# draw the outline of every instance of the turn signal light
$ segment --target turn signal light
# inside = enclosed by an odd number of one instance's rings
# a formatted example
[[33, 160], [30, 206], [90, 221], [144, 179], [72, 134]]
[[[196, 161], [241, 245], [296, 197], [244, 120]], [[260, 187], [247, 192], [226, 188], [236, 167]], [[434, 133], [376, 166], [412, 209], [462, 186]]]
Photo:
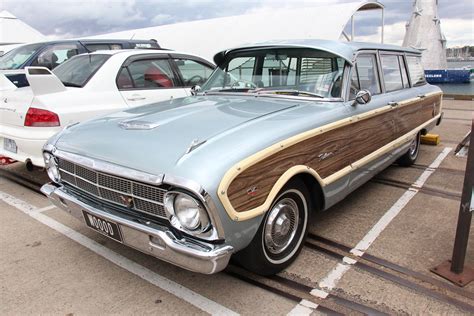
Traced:
[[60, 124], [59, 118], [57, 114], [47, 110], [35, 108], [29, 108], [25, 117], [24, 126], [41, 127], [52, 127], [59, 126]]

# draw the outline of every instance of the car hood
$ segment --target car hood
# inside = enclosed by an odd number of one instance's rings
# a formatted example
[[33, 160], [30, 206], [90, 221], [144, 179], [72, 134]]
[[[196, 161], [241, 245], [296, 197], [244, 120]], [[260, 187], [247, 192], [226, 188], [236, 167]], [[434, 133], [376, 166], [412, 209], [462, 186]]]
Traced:
[[[247, 96], [243, 97], [225, 96], [204, 96], [179, 99], [130, 109], [85, 122], [66, 129], [57, 138], [50, 141], [60, 150], [105, 161], [137, 170], [154, 174], [170, 174], [187, 178], [191, 177], [196, 181], [210, 180], [218, 174], [226, 171], [229, 166], [260, 149], [273, 144], [276, 140], [287, 137], [308, 128], [298, 120], [302, 119], [310, 120], [309, 113], [314, 113], [315, 107], [320, 109], [323, 117], [325, 112], [331, 112], [331, 107], [297, 100]], [[311, 110], [305, 109], [311, 105]]]

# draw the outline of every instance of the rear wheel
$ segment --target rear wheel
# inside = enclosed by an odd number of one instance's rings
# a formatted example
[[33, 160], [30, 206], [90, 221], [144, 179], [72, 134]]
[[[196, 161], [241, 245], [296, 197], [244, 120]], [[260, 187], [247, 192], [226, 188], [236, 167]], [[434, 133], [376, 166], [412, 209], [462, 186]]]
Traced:
[[397, 163], [402, 166], [410, 166], [414, 164], [419, 154], [420, 142], [421, 137], [421, 133], [419, 132], [416, 136], [411, 143], [408, 151], [402, 156], [398, 159]]
[[279, 272], [291, 264], [298, 255], [301, 250], [307, 231], [307, 226], [310, 215], [311, 206], [308, 191], [303, 182], [295, 180], [287, 184], [280, 192], [265, 216], [256, 234], [248, 247], [236, 254], [236, 259], [244, 268], [261, 275], [271, 275]]

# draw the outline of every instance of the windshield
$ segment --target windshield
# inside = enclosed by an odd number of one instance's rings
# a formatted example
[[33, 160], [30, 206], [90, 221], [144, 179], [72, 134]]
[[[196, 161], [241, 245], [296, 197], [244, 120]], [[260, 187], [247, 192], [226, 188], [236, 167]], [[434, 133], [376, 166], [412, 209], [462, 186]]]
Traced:
[[83, 87], [95, 73], [105, 62], [111, 55], [99, 54], [88, 54], [84, 55], [76, 56], [65, 62], [54, 69], [53, 72], [63, 83], [65, 86], [76, 87]]
[[0, 57], [0, 69], [4, 70], [7, 69], [20, 69], [23, 64], [42, 47], [45, 45], [41, 43], [39, 44], [34, 44], [22, 46], [12, 50]]
[[322, 98], [341, 98], [341, 91], [345, 60], [327, 52], [309, 49], [266, 49], [259, 50], [238, 51], [227, 57], [225, 62], [217, 68], [202, 88], [202, 92], [249, 92], [268, 93], [288, 95], [298, 95]]

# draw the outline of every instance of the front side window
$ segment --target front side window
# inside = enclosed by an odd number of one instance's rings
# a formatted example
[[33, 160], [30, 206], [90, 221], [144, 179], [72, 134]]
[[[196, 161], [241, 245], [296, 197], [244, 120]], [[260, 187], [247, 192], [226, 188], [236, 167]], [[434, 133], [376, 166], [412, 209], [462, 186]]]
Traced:
[[346, 64], [345, 60], [330, 53], [311, 49], [266, 49], [238, 52], [230, 55], [223, 64], [219, 66], [202, 88], [203, 91], [236, 92], [253, 92], [261, 94], [267, 93], [323, 98], [340, 98], [343, 74]]
[[53, 73], [62, 81], [65, 86], [76, 87], [83, 87], [97, 71], [106, 61], [111, 55], [106, 55], [92, 54], [90, 55], [83, 55], [72, 58], [66, 62], [62, 64], [53, 70]]
[[33, 61], [32, 66], [42, 66], [51, 69], [55, 68], [67, 60], [79, 53], [79, 50], [77, 44], [72, 43], [70, 44], [60, 44], [52, 45], [39, 54], [37, 58]]
[[196, 85], [202, 85], [208, 79], [214, 69], [209, 66], [205, 65], [193, 60], [185, 59], [175, 59], [175, 62], [180, 73], [185, 87], [190, 87]]
[[351, 80], [350, 95], [350, 99], [354, 99], [357, 92], [364, 89], [370, 91], [372, 95], [380, 94], [381, 92], [380, 84], [378, 76], [377, 67], [376, 56], [373, 54], [364, 54], [358, 56], [355, 64], [352, 70]]
[[29, 45], [25, 45], [12, 50], [0, 57], [0, 70], [13, 69], [18, 69], [40, 49], [45, 44], [33, 44]]
[[138, 60], [131, 63], [128, 67], [128, 73], [135, 89], [148, 89], [171, 88], [177, 86], [177, 82], [168, 59], [147, 59], [145, 60]]
[[389, 92], [399, 90], [403, 88], [403, 83], [400, 68], [399, 60], [397, 55], [381, 55], [382, 68], [385, 86], [386, 91]]
[[417, 86], [424, 85], [426, 82], [424, 71], [421, 61], [421, 57], [419, 56], [407, 56], [406, 58], [408, 66], [410, 78], [412, 83], [412, 86]]

